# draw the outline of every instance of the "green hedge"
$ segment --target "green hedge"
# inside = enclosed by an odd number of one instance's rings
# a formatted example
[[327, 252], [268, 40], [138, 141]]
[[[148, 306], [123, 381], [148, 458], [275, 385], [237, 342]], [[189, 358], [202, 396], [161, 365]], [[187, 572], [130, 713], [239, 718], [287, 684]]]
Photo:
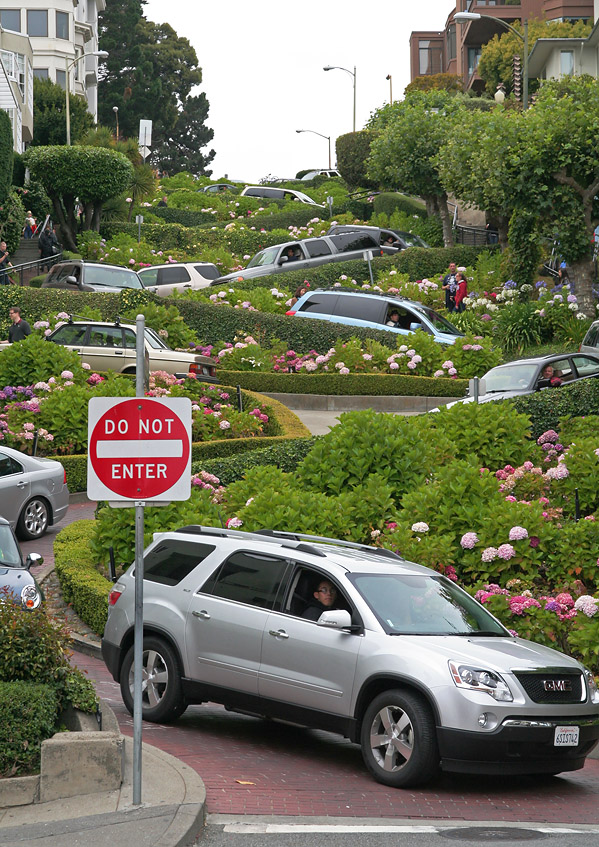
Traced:
[[253, 467], [267, 465], [275, 465], [285, 472], [292, 472], [311, 450], [316, 441], [317, 437], [289, 440], [285, 443], [257, 450], [251, 450], [237, 456], [195, 463], [192, 467], [192, 472], [206, 471], [218, 477], [221, 483], [226, 486], [242, 478], [246, 471]]
[[103, 634], [108, 611], [108, 596], [112, 584], [98, 572], [94, 566], [90, 546], [90, 541], [94, 534], [94, 520], [81, 520], [67, 526], [57, 534], [54, 544], [55, 569], [59, 580], [64, 600], [70, 604], [79, 617], [98, 635]]
[[537, 438], [544, 432], [550, 429], [559, 431], [559, 418], [563, 416], [582, 416], [599, 414], [599, 379], [587, 379], [579, 382], [553, 389], [549, 388], [536, 393], [515, 398], [511, 401], [519, 412], [529, 415], [532, 426], [532, 437]]
[[468, 387], [468, 380], [385, 374], [351, 374], [343, 375], [336, 373], [316, 374], [296, 373], [290, 374], [244, 371], [240, 372], [223, 370], [219, 372], [224, 382], [238, 384], [243, 388], [256, 391], [278, 393], [328, 395], [407, 396], [456, 397], [464, 397]]
[[383, 192], [375, 196], [373, 205], [375, 214], [384, 213], [390, 217], [394, 212], [398, 211], [413, 215], [417, 215], [421, 217], [426, 217], [426, 206], [424, 202], [418, 199], [403, 194], [392, 192]]
[[[258, 231], [262, 229], [269, 231], [280, 228], [286, 229], [290, 226], [300, 227], [305, 226], [315, 217], [324, 218], [325, 211], [305, 204], [296, 203], [287, 209], [271, 214], [262, 214], [253, 216], [247, 219], [246, 226], [251, 227], [255, 226]], [[223, 229], [232, 221], [214, 221], [211, 225]], [[266, 203], [271, 201], [265, 200]]]
[[0, 681], [0, 777], [10, 777], [40, 772], [41, 742], [53, 736], [56, 730], [58, 706], [58, 694], [51, 685], [24, 681], [7, 682]]
[[[213, 224], [215, 216], [209, 212], [156, 206], [152, 209], [152, 213], [158, 217], [163, 219], [165, 223], [172, 223], [179, 224], [185, 227], [199, 227], [208, 223]], [[206, 200], [206, 206], [210, 205], [207, 195]]]

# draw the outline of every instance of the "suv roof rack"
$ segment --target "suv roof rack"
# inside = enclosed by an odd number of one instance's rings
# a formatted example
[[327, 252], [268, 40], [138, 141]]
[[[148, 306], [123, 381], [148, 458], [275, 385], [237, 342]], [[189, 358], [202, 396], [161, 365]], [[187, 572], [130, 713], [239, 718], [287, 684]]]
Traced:
[[264, 531], [253, 532], [244, 532], [227, 528], [209, 527], [198, 525], [189, 525], [184, 527], [176, 529], [175, 532], [180, 533], [222, 537], [237, 538], [241, 540], [246, 540], [251, 537], [264, 542], [276, 543], [283, 547], [296, 550], [323, 558], [327, 555], [308, 544], [303, 543], [299, 537], [295, 538], [292, 534], [282, 534], [288, 537], [279, 538], [272, 535], [272, 531], [266, 531], [270, 536], [263, 534]]
[[265, 536], [274, 538], [312, 541], [333, 544], [337, 546], [365, 551], [386, 558], [403, 561], [399, 555], [390, 550], [383, 548], [322, 536], [300, 533], [294, 533], [268, 529], [255, 531], [254, 535]]
[[343, 286], [339, 286], [335, 287], [331, 286], [327, 288], [321, 286], [321, 287], [312, 290], [308, 293], [325, 292], [341, 292], [373, 296], [383, 297], [394, 300], [407, 301], [410, 299], [398, 294], [390, 294], [386, 292]]

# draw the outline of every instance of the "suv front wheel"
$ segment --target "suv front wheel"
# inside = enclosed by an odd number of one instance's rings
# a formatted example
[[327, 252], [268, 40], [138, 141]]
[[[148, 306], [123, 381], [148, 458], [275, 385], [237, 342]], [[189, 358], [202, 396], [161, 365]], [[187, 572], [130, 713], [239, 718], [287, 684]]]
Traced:
[[364, 761], [368, 769], [377, 781], [392, 787], [409, 787], [427, 782], [435, 776], [439, 769], [439, 757], [434, 719], [430, 707], [423, 698], [416, 694], [395, 689], [383, 692], [374, 699], [365, 712], [361, 729], [361, 748]]
[[[169, 722], [182, 715], [187, 706], [182, 693], [179, 663], [173, 650], [166, 642], [159, 638], [151, 636], [144, 638], [143, 645], [142, 686], [142, 715], [144, 720], [155, 722]], [[121, 692], [126, 708], [133, 715], [134, 670], [134, 646], [132, 645], [126, 655], [121, 669], [120, 680]]]

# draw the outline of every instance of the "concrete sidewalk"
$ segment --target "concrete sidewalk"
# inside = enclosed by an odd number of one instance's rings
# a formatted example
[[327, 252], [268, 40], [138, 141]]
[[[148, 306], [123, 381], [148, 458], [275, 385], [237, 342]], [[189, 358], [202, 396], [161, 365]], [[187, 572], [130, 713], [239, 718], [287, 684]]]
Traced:
[[40, 804], [0, 809], [0, 846], [5, 847], [62, 847], [67, 843], [73, 847], [112, 847], [129, 844], [138, 847], [184, 847], [194, 844], [201, 833], [204, 823], [206, 794], [203, 782], [195, 771], [172, 756], [150, 745], [144, 744], [142, 756], [142, 806], [132, 806], [132, 767], [133, 745], [131, 738], [124, 737], [125, 778], [120, 790], [74, 797]]

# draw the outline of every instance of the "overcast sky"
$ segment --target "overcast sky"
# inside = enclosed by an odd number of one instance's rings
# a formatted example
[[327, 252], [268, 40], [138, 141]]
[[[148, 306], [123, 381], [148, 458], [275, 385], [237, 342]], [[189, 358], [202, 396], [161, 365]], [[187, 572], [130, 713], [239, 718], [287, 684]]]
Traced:
[[373, 110], [389, 101], [390, 90], [386, 75], [392, 75], [393, 100], [400, 99], [409, 80], [409, 38], [412, 30], [441, 30], [454, 4], [451, 0], [393, 0], [327, 2], [322, 0], [305, 0], [293, 4], [285, 0], [222, 0], [215, 2], [180, 0], [149, 0], [144, 10], [145, 17], [157, 23], [168, 22], [180, 36], [187, 37], [195, 49], [203, 72], [202, 88], [211, 104], [207, 124], [215, 131], [211, 145], [217, 152], [211, 166], [214, 176], [256, 181], [267, 175], [292, 178], [299, 169], [328, 167], [328, 142], [312, 133], [295, 134], [297, 129], [308, 129], [331, 137], [332, 165], [335, 159], [334, 140], [339, 135], [353, 131], [353, 77], [340, 70], [322, 71], [325, 65], [341, 66], [351, 71], [356, 65], [357, 101], [356, 129], [361, 129]]

